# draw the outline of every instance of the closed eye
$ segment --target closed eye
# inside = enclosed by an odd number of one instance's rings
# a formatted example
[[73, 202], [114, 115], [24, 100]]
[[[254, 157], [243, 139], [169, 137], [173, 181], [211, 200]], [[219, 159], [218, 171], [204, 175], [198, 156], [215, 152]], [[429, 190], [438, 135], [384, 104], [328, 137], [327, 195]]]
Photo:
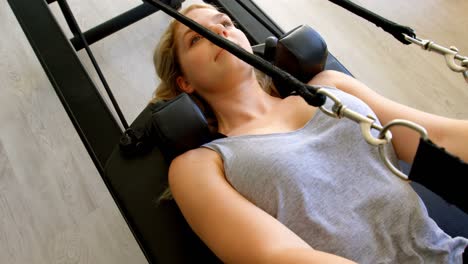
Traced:
[[204, 37], [198, 34], [196, 34], [190, 38], [189, 47], [190, 45], [190, 47], [194, 45], [200, 40]]
[[225, 27], [227, 28], [228, 27], [234, 26], [233, 25], [232, 21], [228, 19], [223, 19], [225, 20], [221, 21], [221, 24]]

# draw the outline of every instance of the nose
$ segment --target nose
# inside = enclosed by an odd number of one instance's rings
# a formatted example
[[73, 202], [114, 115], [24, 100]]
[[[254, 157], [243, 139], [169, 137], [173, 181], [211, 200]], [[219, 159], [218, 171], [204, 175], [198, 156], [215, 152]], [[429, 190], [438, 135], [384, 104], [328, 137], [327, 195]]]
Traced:
[[219, 35], [225, 37], [227, 37], [227, 32], [225, 27], [223, 26], [225, 25], [219, 24], [214, 24], [210, 26], [210, 30]]

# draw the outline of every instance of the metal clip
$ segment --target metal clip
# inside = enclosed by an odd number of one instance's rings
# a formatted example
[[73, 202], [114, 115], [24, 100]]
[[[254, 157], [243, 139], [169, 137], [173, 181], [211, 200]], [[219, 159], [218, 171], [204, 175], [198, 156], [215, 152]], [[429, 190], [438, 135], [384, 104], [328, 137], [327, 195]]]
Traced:
[[[412, 129], [416, 131], [420, 134], [421, 138], [428, 141], [428, 134], [425, 128], [413, 122], [407, 120], [395, 119], [383, 127], [380, 133], [379, 137], [384, 137], [386, 132], [388, 132], [391, 127], [398, 125], [407, 127]], [[378, 148], [380, 156], [384, 163], [390, 171], [402, 179], [408, 181], [408, 176], [406, 175], [394, 166], [389, 159], [384, 149], [385, 145], [379, 145]]]
[[[403, 34], [406, 40], [419, 46], [423, 49], [429, 51], [433, 51], [444, 56], [447, 65], [452, 71], [459, 72], [463, 72], [466, 81], [468, 82], [467, 74], [468, 68], [468, 57], [463, 56], [457, 53], [460, 51], [456, 47], [452, 46], [448, 48], [439, 45], [432, 41], [428, 40], [420, 39], [416, 37], [414, 38], [405, 34]], [[461, 62], [460, 65], [455, 62], [458, 60]]]
[[440, 50], [440, 51], [445, 53], [444, 57], [449, 68], [453, 71], [458, 72], [462, 72], [468, 70], [467, 67], [462, 66], [455, 63], [456, 56], [458, 55], [458, 50], [456, 47], [452, 46], [447, 50], [447, 49], [432, 42], [431, 42], [428, 48], [428, 51], [431, 51], [431, 49]]
[[350, 109], [345, 106], [336, 96], [321, 87], [317, 92], [329, 98], [334, 101], [334, 105], [332, 106], [332, 110], [328, 110], [323, 106], [320, 107], [320, 110], [329, 116], [336, 118], [342, 118], [344, 117], [356, 122], [360, 125], [362, 135], [367, 142], [372, 145], [377, 146], [386, 144], [391, 141], [392, 137], [390, 131], [386, 131], [383, 137], [374, 137], [371, 133], [371, 129], [375, 129], [381, 132], [383, 128], [375, 122], [375, 118], [369, 115], [365, 116]]

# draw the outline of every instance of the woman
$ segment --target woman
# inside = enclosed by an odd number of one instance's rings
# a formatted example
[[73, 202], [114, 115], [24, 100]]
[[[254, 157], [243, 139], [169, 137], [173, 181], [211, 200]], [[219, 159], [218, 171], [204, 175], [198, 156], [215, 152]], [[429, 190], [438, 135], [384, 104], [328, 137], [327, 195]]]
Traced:
[[[338, 120], [326, 116], [296, 95], [282, 99], [265, 92], [252, 67], [197, 34], [178, 22], [173, 22], [163, 36], [155, 54], [156, 67], [161, 80], [155, 99], [169, 99], [182, 92], [194, 95], [213, 118], [212, 126], [227, 137], [212, 142], [178, 156], [170, 165], [169, 174], [170, 189], [175, 200], [192, 229], [222, 261], [232, 263], [354, 263], [460, 263], [468, 240], [460, 237], [453, 238], [444, 233], [428, 216], [425, 207], [411, 187], [386, 169], [374, 147], [370, 146], [363, 140], [358, 125], [348, 120]], [[468, 161], [468, 122], [453, 120], [424, 113], [387, 100], [352, 78], [339, 73], [326, 71], [313, 78], [309, 83], [339, 88], [327, 88], [353, 110], [366, 114], [373, 112], [383, 124], [400, 117], [420, 124], [427, 129], [432, 141]], [[181, 12], [202, 25], [251, 52], [250, 45], [245, 35], [235, 27], [230, 18], [208, 5], [193, 5]], [[410, 163], [415, 154], [419, 136], [408, 129], [392, 129], [394, 149], [397, 157]], [[395, 159], [392, 149], [388, 153]]]

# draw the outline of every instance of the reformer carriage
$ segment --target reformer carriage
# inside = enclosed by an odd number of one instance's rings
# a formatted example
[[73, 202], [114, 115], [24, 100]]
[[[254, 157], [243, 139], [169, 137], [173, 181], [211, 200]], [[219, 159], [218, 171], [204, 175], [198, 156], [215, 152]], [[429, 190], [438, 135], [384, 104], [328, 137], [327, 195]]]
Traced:
[[[122, 131], [77, 58], [75, 52], [103, 38], [124, 27], [157, 11], [158, 1], [148, 1], [121, 15], [86, 32], [81, 32], [65, 0], [57, 0], [74, 35], [70, 41], [65, 37], [43, 1], [9, 0], [38, 57], [103, 179], [148, 260], [155, 263], [220, 262], [190, 229], [174, 202], [157, 203], [157, 198], [167, 185], [167, 168], [170, 161], [177, 154], [213, 139], [207, 128], [202, 114], [188, 97], [183, 95], [169, 102], [148, 105], [131, 125], [127, 124], [119, 110], [122, 125], [126, 130]], [[219, 0], [206, 2], [215, 4], [232, 17], [246, 34], [253, 45], [256, 54], [267, 58], [273, 53], [281, 53], [277, 40], [292, 39], [287, 51], [304, 52], [304, 43], [316, 47], [321, 44], [319, 35], [303, 26], [286, 34], [259, 8], [251, 1], [240, 0], [236, 1]], [[468, 236], [465, 230], [456, 223], [466, 222], [468, 218], [462, 211], [448, 204], [437, 195], [416, 183], [411, 184], [425, 202], [430, 213], [443, 211], [444, 215], [434, 214], [434, 218], [445, 231], [452, 235]], [[298, 79], [309, 78], [319, 70], [332, 69], [352, 75], [339, 61], [323, 47], [313, 50], [307, 58], [316, 58], [304, 62], [304, 66], [299, 69], [287, 69]], [[407, 29], [405, 36], [398, 35], [404, 41], [414, 43], [444, 54], [450, 67], [467, 77], [467, 58], [460, 55], [455, 51], [418, 39]], [[455, 164], [450, 154], [426, 144], [420, 152], [430, 153], [430, 159], [443, 170], [440, 159], [447, 159], [448, 163], [458, 167], [458, 172], [466, 174], [466, 164], [461, 161]], [[435, 168], [427, 166], [427, 159], [420, 155], [418, 170], [420, 175]], [[297, 66], [293, 53], [285, 55], [285, 60]], [[183, 1], [163, 1], [174, 8], [178, 8]], [[172, 117], [181, 115], [192, 117], [183, 120]], [[406, 173], [410, 172], [409, 165], [402, 164]], [[430, 187], [438, 183], [425, 182]], [[463, 202], [457, 205], [461, 208], [466, 208]], [[324, 58], [319, 68], [317, 62]], [[49, 46], [55, 47], [51, 53]], [[304, 42], [303, 36], [309, 39]]]

